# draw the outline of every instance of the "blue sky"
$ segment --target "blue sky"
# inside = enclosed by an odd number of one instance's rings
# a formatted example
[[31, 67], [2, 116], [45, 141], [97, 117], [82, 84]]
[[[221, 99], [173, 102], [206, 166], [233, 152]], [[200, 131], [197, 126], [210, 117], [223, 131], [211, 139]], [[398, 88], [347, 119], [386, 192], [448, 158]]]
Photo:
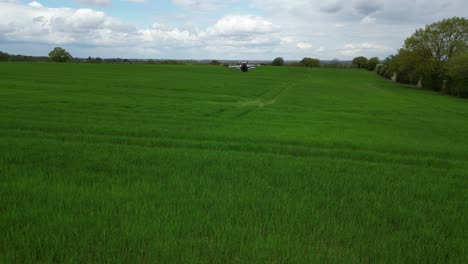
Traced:
[[437, 1], [433, 0], [392, 0], [323, 0], [319, 1], [289, 0], [76, 0], [38, 0], [34, 1], [14, 0], [0, 0], [0, 50], [14, 54], [45, 55], [55, 46], [64, 47], [76, 57], [98, 56], [102, 57], [199, 59], [270, 59], [279, 56], [289, 59], [300, 59], [304, 57], [316, 57], [322, 59], [348, 59], [362, 55], [369, 57], [376, 56], [383, 58], [395, 52], [416, 29], [441, 19], [456, 16], [464, 16], [468, 7], [468, 0]]

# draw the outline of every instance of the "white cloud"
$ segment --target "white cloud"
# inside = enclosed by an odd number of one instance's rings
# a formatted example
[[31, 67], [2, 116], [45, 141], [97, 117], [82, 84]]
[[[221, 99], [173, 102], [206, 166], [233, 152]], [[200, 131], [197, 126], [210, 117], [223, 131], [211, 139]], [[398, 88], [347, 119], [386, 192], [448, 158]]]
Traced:
[[375, 23], [376, 19], [375, 17], [367, 16], [365, 17], [361, 20], [361, 24], [371, 24]]
[[39, 8], [43, 7], [43, 5], [35, 1], [31, 2], [27, 5]]
[[271, 33], [276, 30], [272, 23], [260, 17], [252, 15], [231, 15], [222, 18], [216, 22], [213, 26], [208, 29], [208, 33], [212, 35], [229, 36], [237, 35], [254, 34], [262, 34]]
[[283, 45], [289, 45], [295, 42], [295, 39], [293, 37], [289, 36], [285, 37], [284, 37], [280, 39], [280, 44]]
[[112, 4], [112, 1], [110, 0], [74, 0], [77, 2], [83, 4], [99, 6], [107, 6]]
[[326, 51], [325, 47], [321, 46], [317, 49], [316, 50], [317, 53], [321, 53], [325, 51]]
[[196, 32], [192, 32], [185, 30], [181, 30], [177, 28], [172, 28], [158, 24], [155, 24], [152, 29], [140, 30], [139, 33], [143, 36], [142, 40], [147, 43], [158, 43], [165, 42], [172, 45], [181, 46], [188, 44], [192, 44], [196, 45], [196, 42], [200, 40], [199, 36]]
[[[174, 13], [161, 11], [161, 15], [155, 15], [149, 26], [136, 26], [126, 21], [126, 17], [119, 19], [110, 16], [105, 13], [91, 9], [53, 8], [44, 7], [39, 0], [32, 1], [0, 0], [0, 50], [4, 47], [18, 47], [19, 52], [26, 54], [35, 49], [19, 50], [20, 43], [52, 45], [58, 44], [71, 46], [87, 55], [92, 52], [101, 52], [110, 56], [122, 56], [117, 54], [113, 55], [112, 51], [146, 57], [152, 54], [174, 58], [205, 58], [209, 57], [226, 58], [238, 58], [244, 56], [269, 59], [279, 56], [289, 59], [299, 59], [305, 56], [314, 56], [323, 59], [339, 58], [350, 59], [355, 55], [363, 55], [367, 57], [378, 56], [382, 58], [394, 52], [402, 45], [405, 38], [424, 25], [445, 18], [455, 16], [465, 16], [468, 9], [468, 0], [456, 0], [438, 1], [434, 0], [418, 1], [396, 0], [392, 1], [378, 0], [323, 0], [319, 3], [315, 1], [297, 0], [252, 0], [248, 2], [240, 0], [174, 0], [168, 1], [178, 7]], [[112, 0], [74, 0], [88, 5], [105, 6], [112, 4]], [[157, 1], [131, 0], [117, 0], [122, 2], [147, 3], [149, 7]]]
[[0, 28], [8, 28], [9, 30], [3, 34], [3, 38], [13, 41], [20, 41], [59, 44], [107, 45], [126, 45], [131, 38], [129, 37], [134, 34], [135, 29], [130, 25], [110, 17], [102, 12], [89, 9], [47, 8], [37, 4], [24, 5], [15, 3], [1, 4], [0, 13], [2, 19], [0, 22]]
[[111, 17], [100, 11], [84, 8], [77, 9], [65, 8], [49, 8], [37, 5], [27, 5], [15, 3], [2, 3], [0, 7], [0, 39], [16, 42], [16, 41], [71, 46], [87, 46], [95, 50], [101, 50], [100, 47], [121, 51], [123, 47], [127, 47], [127, 51], [132, 50], [136, 53], [147, 54], [173, 54], [172, 57], [185, 56], [194, 56], [193, 49], [199, 57], [212, 56], [207, 51], [222, 58], [226, 57], [225, 52], [229, 50], [232, 56], [240, 51], [251, 54], [255, 50], [264, 52], [270, 50], [272, 46], [280, 42], [277, 28], [270, 22], [261, 17], [252, 15], [231, 15], [221, 18], [212, 25], [201, 30], [194, 28], [181, 28], [162, 23], [154, 23], [151, 27], [138, 29], [132, 25]]
[[223, 1], [217, 0], [171, 0], [172, 3], [179, 6], [192, 10], [205, 10], [217, 11], [230, 4], [230, 2], [234, 2], [237, 0], [227, 0]]
[[312, 44], [304, 42], [298, 42], [296, 46], [300, 49], [309, 49], [313, 47]]
[[364, 42], [366, 43], [361, 43], [357, 44], [351, 43], [345, 44], [343, 49], [339, 50], [341, 54], [347, 56], [353, 56], [364, 55], [370, 52], [378, 53], [391, 51], [392, 49], [386, 46], [380, 44], [372, 43], [368, 43]]

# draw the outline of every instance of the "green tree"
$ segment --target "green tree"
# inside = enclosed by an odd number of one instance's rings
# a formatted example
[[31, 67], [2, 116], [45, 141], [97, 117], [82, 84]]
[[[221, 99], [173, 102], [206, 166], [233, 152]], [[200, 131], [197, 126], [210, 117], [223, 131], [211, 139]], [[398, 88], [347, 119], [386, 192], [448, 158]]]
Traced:
[[272, 61], [272, 65], [275, 66], [284, 66], [285, 62], [283, 58], [282, 57], [278, 57], [276, 58]]
[[49, 57], [52, 61], [57, 62], [68, 62], [72, 60], [73, 58], [66, 50], [60, 47], [56, 47], [49, 53]]
[[394, 75], [392, 74], [396, 71], [395, 62], [395, 55], [391, 55], [387, 57], [386, 57], [383, 62], [383, 67], [380, 74], [384, 77], [388, 79], [389, 79]]
[[393, 55], [391, 61], [392, 62], [388, 63], [388, 68], [392, 75], [396, 73], [398, 82], [407, 83], [415, 85], [421, 80], [423, 81], [423, 86], [428, 87], [432, 86], [432, 79], [431, 72], [428, 66], [430, 64], [426, 61], [429, 59], [425, 56], [423, 56], [417, 51], [412, 51], [403, 48], [398, 50], [398, 52], [394, 57]]
[[465, 18], [454, 17], [447, 19], [428, 25], [423, 29], [418, 29], [413, 35], [406, 39], [403, 49], [404, 52], [411, 53], [413, 57], [420, 57], [415, 60], [428, 64], [423, 67], [428, 69], [425, 75], [426, 80], [429, 79], [430, 85], [426, 86], [435, 90], [439, 90], [443, 87], [443, 82], [446, 77], [446, 63], [458, 55], [468, 52], [468, 20]]
[[373, 57], [369, 59], [367, 63], [367, 66], [366, 66], [369, 71], [373, 71], [377, 68], [376, 67], [380, 62], [379, 58], [377, 57]]
[[352, 60], [352, 64], [356, 66], [358, 68], [366, 68], [367, 66], [368, 60], [367, 58], [363, 56], [358, 56], [360, 57], [356, 57]]
[[99, 57], [93, 58], [92, 57], [88, 57], [88, 60], [87, 58], [86, 62], [91, 63], [102, 63], [105, 61]]
[[447, 88], [447, 92], [456, 96], [468, 98], [468, 52], [458, 56], [454, 58], [448, 63], [447, 67], [448, 79]]
[[300, 61], [300, 64], [306, 67], [320, 67], [320, 61], [319, 59], [311, 58], [306, 58], [308, 57], [304, 58]]
[[1, 52], [0, 50], [0, 61], [8, 61], [10, 57], [11, 56], [7, 53]]

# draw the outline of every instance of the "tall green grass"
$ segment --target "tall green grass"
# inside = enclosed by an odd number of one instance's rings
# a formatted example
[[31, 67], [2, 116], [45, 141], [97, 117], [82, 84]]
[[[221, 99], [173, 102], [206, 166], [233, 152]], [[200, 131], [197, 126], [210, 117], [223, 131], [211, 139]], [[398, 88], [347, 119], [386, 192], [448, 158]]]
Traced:
[[369, 72], [354, 70], [263, 67], [245, 74], [227, 68], [210, 66], [50, 64], [45, 63], [0, 63], [0, 263], [24, 262], [263, 263], [357, 262], [417, 263], [422, 262], [467, 263], [468, 191], [468, 101], [401, 86], [385, 80]]

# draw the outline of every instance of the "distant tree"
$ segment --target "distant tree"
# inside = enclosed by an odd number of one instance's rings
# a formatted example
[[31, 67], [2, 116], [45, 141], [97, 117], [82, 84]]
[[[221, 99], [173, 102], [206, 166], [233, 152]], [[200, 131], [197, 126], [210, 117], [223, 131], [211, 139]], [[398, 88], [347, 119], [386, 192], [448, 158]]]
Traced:
[[305, 57], [307, 58], [303, 58], [300, 62], [300, 64], [306, 67], [320, 67], [320, 61], [319, 59], [309, 58]]
[[209, 64], [212, 65], [221, 65], [221, 62], [217, 60], [212, 60], [212, 62], [211, 60]]
[[368, 60], [367, 58], [363, 56], [358, 56], [360, 57], [356, 57], [352, 60], [352, 64], [356, 66], [358, 68], [366, 68], [367, 66]]
[[103, 63], [103, 59], [102, 59], [99, 57], [94, 58], [90, 57], [87, 58], [89, 59], [85, 60], [89, 63]]
[[378, 65], [380, 61], [378, 57], [373, 57], [369, 59], [367, 63], [367, 68], [369, 71], [373, 71], [375, 70], [377, 65]]
[[10, 55], [9, 57], [9, 61], [17, 61], [21, 62], [28, 61], [35, 61], [34, 57], [30, 56], [18, 55]]
[[321, 61], [320, 63], [320, 67], [329, 68], [348, 68], [352, 66], [352, 65], [351, 61], [340, 61], [340, 60], [336, 58], [330, 61]]
[[186, 64], [184, 62], [179, 60], [175, 60], [171, 59], [172, 60], [164, 60], [159, 63], [161, 64], [176, 65], [182, 65]]
[[0, 50], [0, 61], [8, 61], [10, 57], [11, 56], [7, 53], [1, 52]]
[[284, 66], [285, 62], [283, 58], [282, 57], [278, 57], [276, 58], [272, 61], [272, 65], [275, 66]]
[[336, 58], [334, 59], [330, 62], [329, 62], [327, 66], [333, 68], [339, 68], [343, 66], [339, 59]]
[[68, 62], [72, 60], [73, 58], [66, 50], [60, 47], [57, 47], [53, 49], [49, 54], [50, 59], [55, 62]]

